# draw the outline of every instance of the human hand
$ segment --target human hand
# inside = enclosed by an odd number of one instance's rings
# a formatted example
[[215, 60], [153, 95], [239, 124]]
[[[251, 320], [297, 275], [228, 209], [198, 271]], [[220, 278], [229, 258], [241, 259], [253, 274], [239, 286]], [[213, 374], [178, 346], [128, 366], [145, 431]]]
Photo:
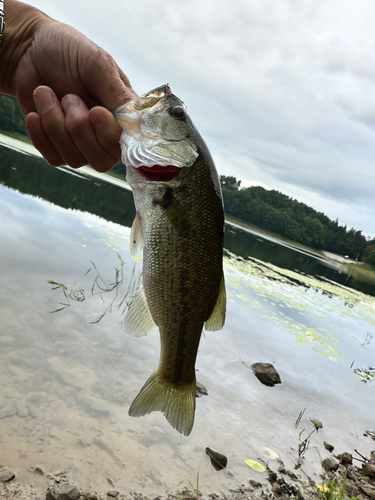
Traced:
[[[98, 171], [108, 171], [118, 162], [121, 156], [119, 142], [121, 129], [110, 111], [132, 99], [135, 94], [127, 78], [117, 65], [111, 56], [73, 28], [53, 20], [38, 11], [39, 15], [33, 31], [32, 41], [18, 59], [12, 75], [10, 93], [17, 96], [25, 117], [30, 136], [35, 146], [49, 163], [56, 166], [66, 164], [76, 168], [88, 163]], [[7, 4], [21, 6], [26, 5], [9, 0]], [[7, 27], [4, 33], [4, 41], [9, 26], [7, 18]]]

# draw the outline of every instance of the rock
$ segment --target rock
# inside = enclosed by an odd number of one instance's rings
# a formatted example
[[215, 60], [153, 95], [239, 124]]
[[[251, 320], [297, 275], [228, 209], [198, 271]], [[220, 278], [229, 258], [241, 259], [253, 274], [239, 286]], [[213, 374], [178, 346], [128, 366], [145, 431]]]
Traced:
[[362, 464], [362, 473], [364, 476], [375, 477], [375, 465], [369, 464]]
[[204, 395], [208, 395], [208, 392], [206, 388], [202, 384], [197, 381], [196, 384], [196, 397], [198, 398]]
[[280, 466], [278, 469], [278, 471], [279, 473], [288, 475], [290, 478], [296, 481], [298, 480], [298, 476], [293, 472], [287, 469], [283, 466]]
[[45, 474], [43, 468], [40, 466], [36, 466], [34, 467], [30, 467], [30, 472], [32, 472], [36, 474], [44, 476], [43, 475]]
[[98, 496], [96, 492], [92, 490], [86, 490], [82, 492], [82, 496], [84, 496], [85, 500], [98, 500]]
[[17, 403], [16, 408], [16, 412], [19, 418], [27, 418], [29, 415], [29, 410], [27, 406], [25, 404], [21, 403]]
[[325, 441], [323, 443], [325, 447], [328, 451], [332, 453], [334, 449], [334, 446], [330, 444]]
[[119, 494], [119, 492], [117, 491], [112, 490], [107, 492], [107, 496], [111, 498], [116, 498]]
[[342, 465], [346, 466], [348, 465], [352, 465], [353, 463], [353, 458], [351, 454], [347, 452], [345, 452], [343, 453], [338, 455], [337, 457]]
[[338, 469], [339, 465], [332, 457], [328, 457], [322, 461], [322, 465], [325, 470], [328, 471], [335, 471]]
[[370, 462], [371, 464], [375, 464], [375, 450], [374, 450], [370, 452]]
[[16, 410], [15, 406], [11, 404], [9, 404], [2, 406], [0, 409], [0, 419], [2, 419], [14, 416], [16, 414]]
[[0, 483], [5, 483], [10, 481], [15, 478], [16, 475], [15, 472], [10, 469], [6, 468], [0, 470]]
[[77, 500], [80, 495], [80, 492], [77, 487], [66, 483], [55, 486], [48, 490], [46, 496], [46, 500]]
[[251, 486], [255, 489], [261, 488], [262, 487], [262, 483], [259, 482], [255, 480], [251, 479], [250, 480], [249, 482]]
[[322, 428], [323, 428], [322, 422], [317, 419], [313, 418], [309, 418], [310, 422], [314, 425], [317, 431]]
[[205, 450], [207, 455], [210, 457], [213, 467], [218, 471], [224, 469], [227, 465], [227, 457], [207, 447]]
[[349, 498], [354, 498], [359, 496], [361, 492], [354, 482], [347, 480], [346, 484], [345, 485], [345, 491]]
[[372, 500], [375, 500], [375, 489], [368, 485], [366, 486], [360, 485], [360, 488], [363, 493]]
[[272, 364], [259, 362], [254, 364], [250, 367], [260, 382], [265, 385], [271, 387], [275, 386], [277, 384], [282, 384], [280, 377], [278, 373]]
[[276, 481], [272, 486], [272, 490], [273, 494], [277, 496], [281, 496], [283, 492], [281, 487]]

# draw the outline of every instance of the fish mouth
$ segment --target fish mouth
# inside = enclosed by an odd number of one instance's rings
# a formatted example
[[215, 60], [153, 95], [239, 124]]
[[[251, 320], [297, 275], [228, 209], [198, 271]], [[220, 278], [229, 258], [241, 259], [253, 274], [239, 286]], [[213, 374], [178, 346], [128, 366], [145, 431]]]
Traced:
[[171, 165], [162, 166], [160, 165], [154, 165], [150, 167], [146, 166], [141, 166], [135, 169], [138, 171], [146, 178], [151, 181], [166, 182], [171, 180], [178, 176], [182, 168]]

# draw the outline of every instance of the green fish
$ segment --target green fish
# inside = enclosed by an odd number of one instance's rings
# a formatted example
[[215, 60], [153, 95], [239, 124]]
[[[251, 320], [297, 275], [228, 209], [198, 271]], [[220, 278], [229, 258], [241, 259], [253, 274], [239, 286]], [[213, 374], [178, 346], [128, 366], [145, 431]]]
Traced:
[[226, 307], [226, 296], [222, 262], [224, 223], [223, 203], [220, 183], [214, 163], [206, 145], [193, 124], [182, 101], [172, 93], [169, 85], [163, 85], [118, 108], [114, 114], [123, 131], [120, 142], [122, 150], [122, 162], [127, 166], [127, 180], [132, 188], [137, 213], [131, 229], [130, 250], [132, 254], [143, 248], [143, 283], [132, 301], [123, 321], [125, 333], [135, 337], [145, 336], [155, 325], [159, 328], [161, 343], [160, 361], [156, 370], [145, 383], [129, 409], [129, 415], [139, 417], [154, 411], [161, 411], [172, 426], [184, 435], [190, 435], [194, 421], [196, 384], [195, 363], [202, 330], [219, 330], [224, 326]]

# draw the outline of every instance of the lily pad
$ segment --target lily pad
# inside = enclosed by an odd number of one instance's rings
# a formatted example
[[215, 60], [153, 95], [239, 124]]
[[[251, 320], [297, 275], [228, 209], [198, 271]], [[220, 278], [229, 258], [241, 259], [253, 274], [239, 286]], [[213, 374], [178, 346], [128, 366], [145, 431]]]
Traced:
[[266, 467], [262, 464], [261, 463], [251, 459], [247, 459], [243, 461], [247, 464], [245, 465], [247, 465], [254, 470], [261, 472], [262, 472], [266, 471]]
[[273, 450], [267, 447], [261, 447], [259, 451], [261, 452], [263, 456], [269, 459], [274, 460], [278, 459], [279, 457], [279, 455]]

